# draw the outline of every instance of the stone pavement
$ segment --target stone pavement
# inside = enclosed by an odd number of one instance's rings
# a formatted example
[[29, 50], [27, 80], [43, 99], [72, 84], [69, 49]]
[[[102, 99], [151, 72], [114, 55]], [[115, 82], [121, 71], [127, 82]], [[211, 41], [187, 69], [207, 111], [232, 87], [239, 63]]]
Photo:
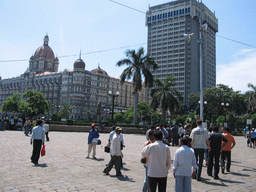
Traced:
[[[125, 147], [123, 151], [124, 155], [124, 168], [122, 172], [125, 177], [121, 178], [115, 177], [115, 170], [110, 171], [110, 176], [105, 176], [102, 172], [106, 165], [110, 159], [110, 155], [104, 152], [104, 147], [107, 143], [108, 138], [108, 134], [101, 134], [100, 138], [102, 142], [102, 146], [97, 146], [97, 152], [96, 156], [99, 160], [86, 159], [87, 153], [87, 141], [88, 133], [66, 132], [49, 132], [50, 142], [46, 142], [46, 156], [39, 158], [39, 166], [35, 166], [30, 162], [30, 158], [32, 150], [32, 145], [30, 145], [30, 137], [25, 137], [22, 131], [1, 131], [0, 136], [0, 191], [79, 191], [102, 192], [138, 192], [142, 190], [142, 186], [145, 175], [144, 168], [140, 162], [142, 146], [145, 141], [145, 135], [124, 134]], [[199, 182], [195, 180], [192, 181], [192, 191], [256, 191], [256, 149], [248, 148], [244, 137], [235, 137], [237, 144], [232, 153], [232, 158], [231, 173], [223, 174], [219, 174], [221, 180], [216, 180], [206, 175], [206, 167], [203, 167], [202, 176], [202, 181]], [[167, 191], [174, 191], [174, 179], [172, 174], [172, 170], [169, 170]], [[170, 147], [172, 159], [173, 159], [175, 151], [178, 147]]]

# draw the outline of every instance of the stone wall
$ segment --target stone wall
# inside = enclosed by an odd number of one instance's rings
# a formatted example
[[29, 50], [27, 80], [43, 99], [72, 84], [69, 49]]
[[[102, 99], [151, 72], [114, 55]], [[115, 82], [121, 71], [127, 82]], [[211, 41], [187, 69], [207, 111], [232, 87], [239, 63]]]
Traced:
[[[71, 132], [90, 132], [88, 131], [92, 128], [90, 126], [72, 125], [64, 125], [54, 124], [50, 124], [50, 131], [54, 131]], [[144, 130], [141, 128], [129, 127], [125, 127], [121, 129], [123, 129], [123, 133], [130, 134], [144, 134]], [[106, 133], [110, 133], [112, 130], [112, 128], [110, 127], [105, 127], [104, 132]]]

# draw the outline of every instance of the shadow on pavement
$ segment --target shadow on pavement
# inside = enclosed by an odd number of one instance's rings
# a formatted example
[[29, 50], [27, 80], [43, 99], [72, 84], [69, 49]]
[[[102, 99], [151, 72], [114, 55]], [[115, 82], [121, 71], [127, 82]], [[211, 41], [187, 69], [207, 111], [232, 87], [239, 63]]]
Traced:
[[238, 181], [234, 181], [220, 178], [220, 180], [221, 182], [232, 183], [244, 184], [246, 182]]
[[234, 175], [239, 176], [249, 177], [251, 175], [239, 173], [234, 172], [230, 172], [230, 174]]
[[130, 171], [130, 169], [122, 167], [121, 166], [121, 170], [128, 171]]
[[130, 178], [127, 176], [125, 176], [121, 177], [117, 176], [118, 180], [122, 181], [135, 182], [132, 178]]
[[[210, 181], [210, 179], [205, 178], [201, 178], [201, 181], [199, 182], [201, 182], [208, 185], [222, 186], [225, 186], [223, 187], [228, 186], [223, 183], [218, 183]], [[215, 180], [218, 181], [220, 180]]]
[[102, 158], [97, 158], [96, 161], [104, 161], [104, 159]]
[[38, 164], [34, 166], [37, 167], [41, 167], [44, 168], [49, 166], [45, 163], [43, 164]]

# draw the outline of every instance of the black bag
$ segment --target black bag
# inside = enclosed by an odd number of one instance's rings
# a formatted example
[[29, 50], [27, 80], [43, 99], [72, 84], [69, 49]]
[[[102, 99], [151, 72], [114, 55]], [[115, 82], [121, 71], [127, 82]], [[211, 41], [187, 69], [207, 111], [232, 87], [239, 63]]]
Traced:
[[141, 161], [141, 163], [145, 164], [146, 162], [146, 157], [142, 157], [140, 161]]
[[104, 150], [106, 153], [110, 153], [110, 147], [109, 146], [105, 146], [104, 149]]
[[99, 139], [97, 143], [97, 145], [101, 145], [101, 140]]

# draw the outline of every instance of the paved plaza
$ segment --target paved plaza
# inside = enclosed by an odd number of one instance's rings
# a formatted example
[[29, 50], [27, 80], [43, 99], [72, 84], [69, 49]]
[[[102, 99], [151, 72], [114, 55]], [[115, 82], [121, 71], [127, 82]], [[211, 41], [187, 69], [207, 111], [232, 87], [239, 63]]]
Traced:
[[[145, 175], [145, 171], [143, 166], [140, 162], [142, 146], [145, 141], [145, 135], [124, 134], [125, 147], [123, 151], [124, 155], [124, 169], [122, 170], [123, 178], [116, 177], [114, 168], [110, 173], [110, 177], [101, 173], [110, 159], [109, 153], [104, 153], [104, 147], [107, 143], [108, 139], [108, 134], [102, 133], [100, 137], [102, 144], [97, 147], [97, 152], [96, 156], [99, 160], [86, 159], [87, 153], [87, 141], [88, 133], [66, 132], [49, 132], [50, 142], [46, 142], [46, 156], [39, 158], [39, 166], [34, 166], [30, 161], [32, 149], [32, 145], [30, 145], [30, 137], [25, 137], [22, 131], [1, 131], [0, 136], [0, 191], [78, 191], [101, 192], [138, 192], [142, 191], [142, 186]], [[246, 139], [243, 137], [235, 137], [237, 144], [232, 152], [232, 158], [231, 173], [219, 174], [221, 180], [216, 180], [206, 175], [206, 167], [204, 166], [202, 172], [202, 181], [192, 180], [192, 191], [256, 191], [256, 149], [246, 147]], [[172, 170], [169, 170], [167, 191], [174, 191], [174, 186], [175, 180], [172, 174]], [[175, 152], [178, 147], [170, 147], [172, 160]]]

